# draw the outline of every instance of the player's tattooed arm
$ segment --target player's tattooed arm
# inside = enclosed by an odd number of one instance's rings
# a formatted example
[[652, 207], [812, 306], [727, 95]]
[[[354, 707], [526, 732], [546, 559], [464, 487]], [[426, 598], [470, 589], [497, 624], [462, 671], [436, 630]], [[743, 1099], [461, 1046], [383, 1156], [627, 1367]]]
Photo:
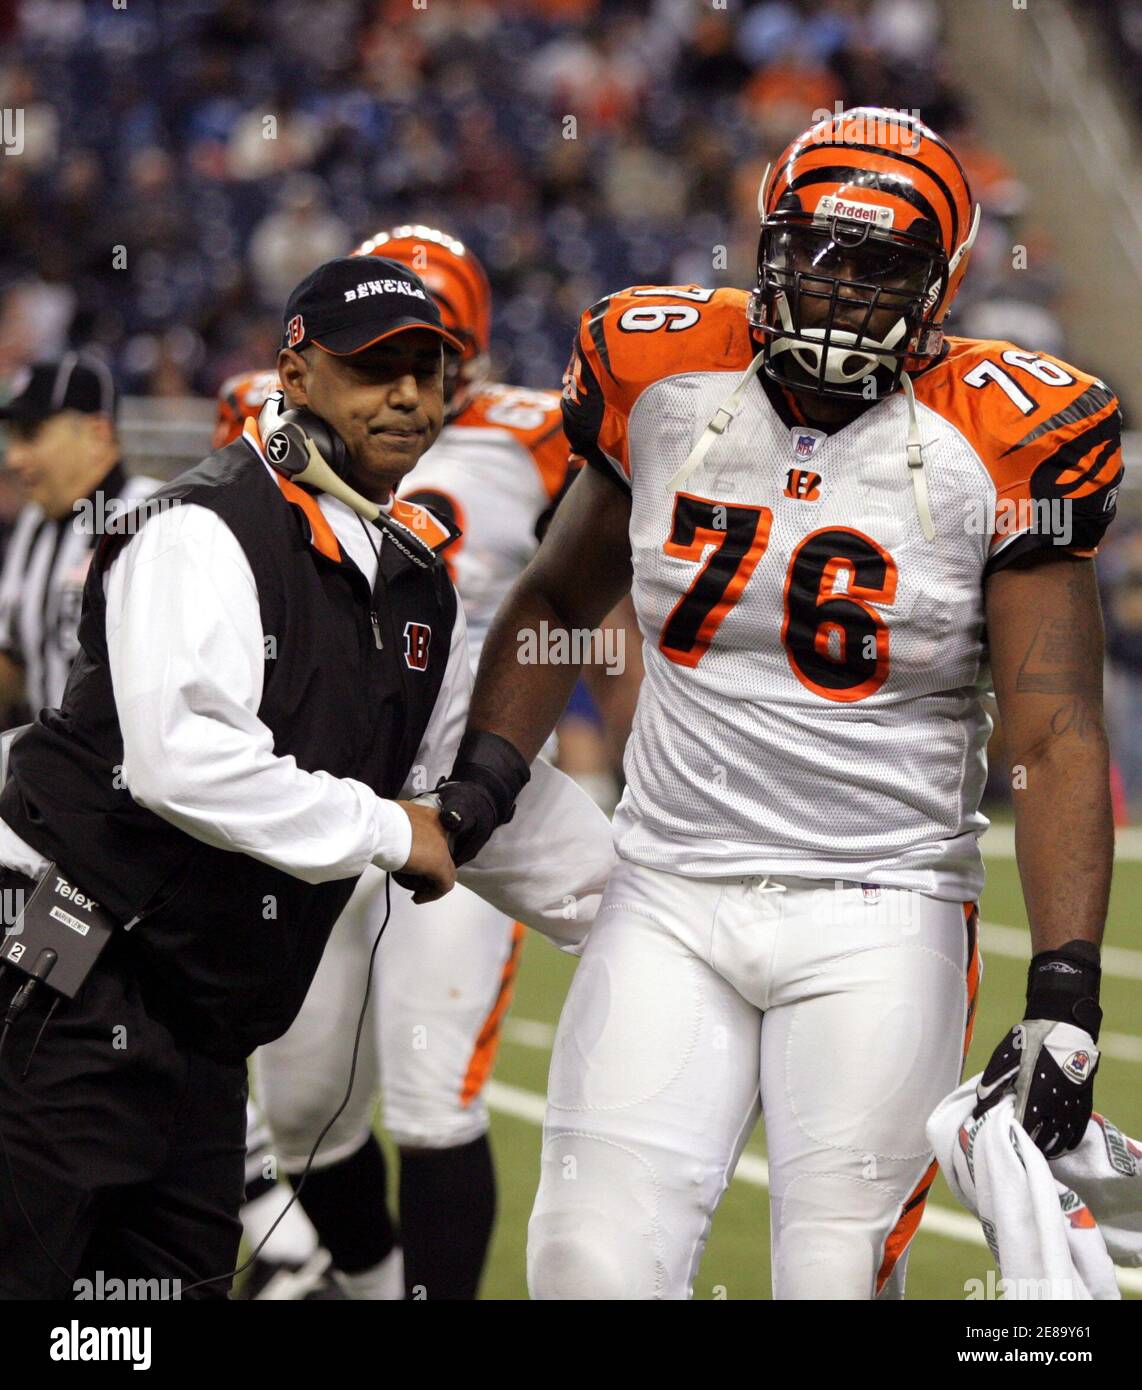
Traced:
[[1102, 708], [1103, 630], [1093, 561], [1050, 554], [1013, 565], [989, 577], [985, 592], [992, 672], [1016, 820], [1016, 851], [1036, 953], [1078, 938], [1098, 942], [1101, 938], [1109, 890], [1114, 839], [1109, 790], [1109, 755]]
[[[542, 639], [561, 630], [591, 632], [630, 589], [632, 573], [629, 534], [630, 496], [592, 468], [583, 468], [559, 507], [537, 553], [501, 607], [485, 641], [470, 708], [468, 729], [490, 731], [511, 742], [529, 763], [534, 759], [560, 716], [579, 675], [579, 665], [553, 662]], [[573, 642], [569, 650], [583, 649]]]

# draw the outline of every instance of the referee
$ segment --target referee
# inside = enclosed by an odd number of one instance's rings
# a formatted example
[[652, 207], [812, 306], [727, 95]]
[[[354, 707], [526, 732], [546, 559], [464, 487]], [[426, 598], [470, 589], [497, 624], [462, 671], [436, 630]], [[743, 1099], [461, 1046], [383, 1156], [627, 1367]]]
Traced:
[[8, 433], [6, 461], [28, 499], [17, 519], [0, 574], [0, 726], [13, 723], [16, 711], [26, 704], [35, 712], [45, 705], [58, 706], [78, 644], [77, 629], [84, 581], [97, 536], [107, 518], [151, 493], [159, 485], [151, 478], [127, 476], [122, 464], [115, 425], [116, 395], [110, 369], [97, 357], [73, 352], [26, 369], [15, 396], [0, 412]]
[[[10, 1021], [0, 1053], [0, 1297], [68, 1297], [75, 1279], [170, 1279], [186, 1285], [231, 1270], [237, 1253], [243, 1180], [247, 1054], [286, 1029], [303, 1000], [331, 927], [368, 863], [418, 877], [425, 900], [450, 889], [455, 872], [436, 810], [405, 800], [447, 770], [464, 722], [469, 680], [462, 614], [438, 554], [455, 533], [392, 493], [441, 430], [443, 346], [455, 346], [418, 277], [396, 262], [340, 259], [321, 266], [296, 288], [286, 308], [279, 372], [286, 398], [261, 417], [268, 439], [280, 405], [313, 412], [306, 426], [352, 488], [382, 508], [375, 522], [276, 473], [254, 421], [244, 436], [153, 494], [137, 533], [103, 537], [86, 578], [77, 657], [59, 709], [47, 708], [14, 746], [0, 808], [0, 886], [30, 895], [42, 884], [41, 903], [64, 881], [70, 918], [91, 898], [113, 926], [106, 947], [72, 998], [52, 991], [52, 973], [19, 1013], [13, 967], [0, 983], [0, 1008]], [[596, 862], [610, 866], [610, 836], [604, 820]], [[225, 1278], [188, 1296], [224, 1296]], [[65, 942], [55, 977], [72, 968]]]

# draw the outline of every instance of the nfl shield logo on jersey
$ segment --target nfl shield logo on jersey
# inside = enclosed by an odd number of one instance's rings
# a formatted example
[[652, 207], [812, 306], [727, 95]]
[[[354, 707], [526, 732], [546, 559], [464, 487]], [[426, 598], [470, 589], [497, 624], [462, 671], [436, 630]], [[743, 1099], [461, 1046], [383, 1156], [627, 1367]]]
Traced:
[[793, 456], [799, 460], [807, 460], [811, 458], [822, 440], [828, 436], [822, 431], [801, 426], [791, 428], [790, 433], [793, 449]]

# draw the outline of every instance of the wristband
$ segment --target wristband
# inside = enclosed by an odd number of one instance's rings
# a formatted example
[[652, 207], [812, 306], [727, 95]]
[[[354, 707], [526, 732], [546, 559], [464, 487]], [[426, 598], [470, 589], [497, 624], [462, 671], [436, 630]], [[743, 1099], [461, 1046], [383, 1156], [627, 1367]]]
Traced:
[[1057, 949], [1039, 953], [1032, 958], [1028, 973], [1026, 1017], [1072, 1023], [1083, 1029], [1097, 1042], [1102, 1016], [1099, 1000], [1100, 978], [1099, 948], [1091, 942], [1076, 939]]
[[487, 731], [469, 730], [463, 737], [448, 782], [472, 781], [489, 793], [494, 803], [498, 824], [508, 823], [513, 815], [516, 798], [530, 779], [530, 768], [516, 748], [508, 740]]

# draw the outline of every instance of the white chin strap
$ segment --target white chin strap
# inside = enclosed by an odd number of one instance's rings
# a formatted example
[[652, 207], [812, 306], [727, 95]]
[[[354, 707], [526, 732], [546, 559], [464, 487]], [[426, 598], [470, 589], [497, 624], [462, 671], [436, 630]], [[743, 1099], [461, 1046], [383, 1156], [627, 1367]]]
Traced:
[[823, 380], [834, 385], [849, 385], [861, 380], [882, 365], [892, 371], [895, 367], [894, 359], [886, 355], [902, 341], [907, 331], [906, 321], [900, 318], [883, 341], [870, 340], [847, 330], [834, 328], [829, 335], [829, 347], [823, 348], [826, 332], [823, 328], [804, 328], [795, 335], [787, 296], [782, 292], [776, 298], [776, 306], [783, 332], [791, 336], [778, 338], [771, 345], [771, 358], [788, 351], [805, 372], [814, 378], [820, 379], [822, 351], [826, 353]]
[[924, 471], [923, 448], [919, 427], [913, 383], [908, 373], [902, 373], [901, 382], [908, 412], [907, 459], [913, 483], [915, 505], [925, 540], [930, 542], [936, 537], [930, 506], [926, 477]]
[[713, 444], [725, 431], [740, 409], [745, 392], [760, 366], [765, 355], [764, 346], [756, 355], [740, 377], [731, 393], [713, 415], [681, 467], [667, 484], [668, 490], [674, 493], [703, 463], [706, 455]]

